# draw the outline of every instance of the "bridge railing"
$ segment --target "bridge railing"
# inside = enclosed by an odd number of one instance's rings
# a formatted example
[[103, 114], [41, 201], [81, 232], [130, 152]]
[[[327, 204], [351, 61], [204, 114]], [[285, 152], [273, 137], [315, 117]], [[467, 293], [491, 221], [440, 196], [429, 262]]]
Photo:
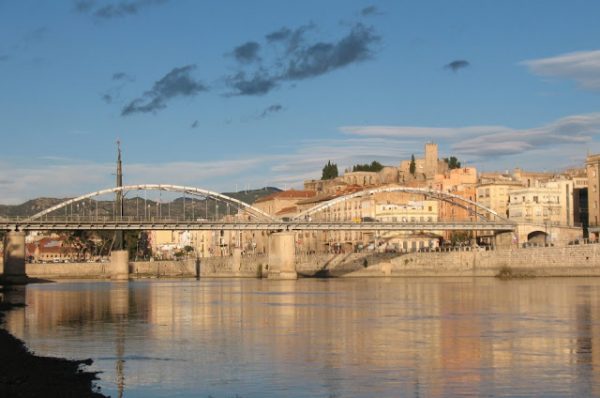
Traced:
[[242, 219], [238, 217], [225, 220], [221, 217], [218, 218], [214, 217], [204, 218], [198, 217], [194, 218], [188, 217], [174, 216], [126, 216], [120, 217], [118, 216], [72, 215], [66, 216], [45, 216], [34, 219], [28, 216], [0, 217], [0, 223], [23, 223], [27, 222], [46, 223], [75, 223], [79, 222], [84, 223], [121, 222], [125, 223], [129, 222], [134, 223], [139, 222], [148, 223], [146, 222], [169, 223], [194, 222], [248, 222], [252, 220], [249, 216]]
[[211, 217], [207, 218], [199, 217], [194, 218], [178, 216], [121, 216], [70, 215], [66, 216], [45, 216], [34, 219], [28, 216], [0, 217], [0, 223], [108, 223], [162, 223], [166, 224], [173, 223], [216, 223], [277, 223], [293, 225], [298, 224], [355, 224], [368, 225], [372, 226], [376, 229], [377, 225], [385, 225], [389, 224], [408, 225], [453, 224], [478, 224], [482, 225], [503, 224], [503, 222], [493, 221], [479, 221], [439, 220], [434, 222], [415, 220], [406, 220], [390, 222], [381, 222], [377, 221], [371, 222], [357, 222], [349, 220], [341, 220], [337, 221], [327, 220], [275, 220], [271, 221], [265, 220], [258, 220], [248, 216], [244, 217]]

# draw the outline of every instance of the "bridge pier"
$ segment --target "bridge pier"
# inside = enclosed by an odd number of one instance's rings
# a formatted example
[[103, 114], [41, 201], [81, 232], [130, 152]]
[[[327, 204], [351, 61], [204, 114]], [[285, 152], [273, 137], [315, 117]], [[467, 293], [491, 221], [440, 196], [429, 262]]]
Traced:
[[110, 263], [111, 271], [110, 275], [112, 280], [129, 280], [129, 254], [127, 250], [113, 250], [111, 253], [111, 261]]
[[268, 264], [269, 266], [268, 279], [297, 279], [297, 274], [295, 264], [295, 232], [279, 232], [269, 235], [269, 241]]
[[513, 243], [513, 232], [509, 231], [505, 231], [503, 232], [498, 232], [494, 234], [494, 244], [496, 248], [505, 249], [511, 248], [514, 244]]
[[233, 249], [232, 258], [232, 270], [237, 273], [241, 272], [241, 270], [242, 250], [239, 248], [235, 248]]
[[8, 231], [4, 238], [4, 251], [3, 255], [4, 265], [3, 279], [10, 282], [24, 282], [27, 278], [25, 268], [26, 256], [25, 235], [25, 231]]

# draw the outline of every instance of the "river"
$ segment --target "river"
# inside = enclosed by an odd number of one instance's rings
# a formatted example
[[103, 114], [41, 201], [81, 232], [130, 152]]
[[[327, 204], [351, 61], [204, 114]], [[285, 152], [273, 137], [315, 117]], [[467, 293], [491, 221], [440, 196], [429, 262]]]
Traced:
[[503, 281], [492, 278], [303, 279], [296, 281], [273, 281], [254, 279], [140, 280], [129, 282], [72, 281], [29, 285], [11, 293], [10, 301], [24, 301], [28, 307], [7, 312], [5, 327], [38, 354], [94, 360], [91, 370], [101, 371], [99, 383], [103, 393], [116, 397], [203, 397], [207, 398], [334, 397], [558, 396], [600, 396], [600, 278], [555, 278]]

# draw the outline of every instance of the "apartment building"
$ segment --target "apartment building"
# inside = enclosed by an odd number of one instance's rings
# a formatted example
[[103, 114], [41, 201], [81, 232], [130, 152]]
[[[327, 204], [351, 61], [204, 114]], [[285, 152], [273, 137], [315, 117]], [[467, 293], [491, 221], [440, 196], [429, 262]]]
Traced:
[[510, 195], [512, 191], [523, 188], [523, 187], [519, 182], [513, 181], [500, 181], [496, 182], [490, 182], [478, 185], [476, 189], [476, 198], [478, 203], [494, 211], [502, 217], [507, 217], [509, 216], [508, 212], [510, 200]]
[[510, 194], [510, 201], [508, 209], [509, 218], [514, 221], [521, 223], [529, 223], [555, 225], [562, 225], [561, 212], [562, 212], [560, 199], [561, 195], [560, 187], [554, 186], [548, 187], [533, 187], [517, 189], [513, 190]]

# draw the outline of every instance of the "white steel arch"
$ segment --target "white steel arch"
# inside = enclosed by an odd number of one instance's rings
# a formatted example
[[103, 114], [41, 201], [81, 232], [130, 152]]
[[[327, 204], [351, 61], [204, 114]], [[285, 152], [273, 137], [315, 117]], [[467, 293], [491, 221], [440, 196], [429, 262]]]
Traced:
[[224, 202], [232, 203], [245, 210], [253, 216], [259, 218], [263, 218], [268, 221], [277, 221], [274, 217], [255, 207], [234, 198], [212, 191], [194, 187], [182, 186], [167, 184], [139, 184], [137, 185], [130, 185], [119, 187], [114, 187], [92, 192], [78, 197], [67, 200], [40, 212], [28, 218], [27, 221], [36, 220], [52, 212], [81, 201], [97, 196], [124, 191], [158, 191], [164, 191], [186, 193], [192, 195], [201, 196], [207, 198], [212, 198]]
[[[361, 191], [339, 197], [317, 205], [300, 213], [293, 218], [296, 220], [301, 220], [315, 213], [331, 207], [353, 198], [379, 193], [392, 192], [400, 192], [417, 194], [447, 202], [460, 207], [474, 213], [478, 216], [482, 217], [486, 213], [490, 214], [502, 221], [509, 222], [505, 217], [501, 216], [495, 211], [472, 200], [453, 194], [428, 188], [423, 188], [399, 186], [384, 187]], [[467, 205], [471, 205], [476, 209], [481, 209], [483, 213], [478, 212]], [[463, 202], [467, 204], [456, 203], [455, 200]]]

